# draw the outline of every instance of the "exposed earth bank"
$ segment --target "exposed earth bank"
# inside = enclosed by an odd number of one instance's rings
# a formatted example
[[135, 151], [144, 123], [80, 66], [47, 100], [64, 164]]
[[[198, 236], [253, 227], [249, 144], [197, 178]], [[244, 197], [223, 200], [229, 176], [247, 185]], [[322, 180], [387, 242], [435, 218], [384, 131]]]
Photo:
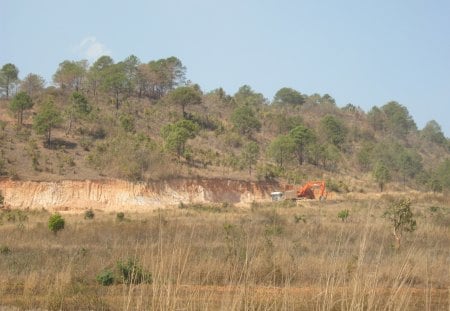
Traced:
[[86, 180], [82, 181], [72, 180], [56, 182], [26, 181], [16, 181], [5, 179], [0, 181], [0, 190], [4, 198], [4, 203], [6, 207], [17, 209], [46, 209], [50, 211], [82, 211], [90, 208], [108, 211], [127, 210], [133, 210], [142, 211], [173, 206], [177, 206], [180, 202], [187, 203], [215, 203], [226, 202], [241, 206], [247, 206], [254, 201], [261, 202], [270, 200], [270, 192], [279, 188], [276, 183], [240, 181], [223, 179], [176, 179], [157, 181], [145, 183], [136, 183], [120, 180]]

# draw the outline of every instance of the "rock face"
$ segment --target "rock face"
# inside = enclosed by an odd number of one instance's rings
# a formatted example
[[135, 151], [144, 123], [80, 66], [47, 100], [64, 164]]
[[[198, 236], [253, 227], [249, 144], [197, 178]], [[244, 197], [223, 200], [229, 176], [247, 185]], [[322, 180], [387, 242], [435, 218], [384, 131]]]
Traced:
[[181, 202], [186, 203], [201, 203], [226, 202], [238, 205], [248, 206], [253, 201], [270, 201], [270, 192], [275, 189], [278, 185], [261, 182], [251, 182], [217, 179], [176, 179], [145, 183], [135, 183], [119, 180], [98, 180], [49, 182], [0, 180], [0, 190], [4, 198], [5, 206], [17, 209], [40, 209], [44, 208], [50, 211], [78, 211], [90, 208], [114, 211], [119, 210], [136, 210], [141, 211], [176, 206]]

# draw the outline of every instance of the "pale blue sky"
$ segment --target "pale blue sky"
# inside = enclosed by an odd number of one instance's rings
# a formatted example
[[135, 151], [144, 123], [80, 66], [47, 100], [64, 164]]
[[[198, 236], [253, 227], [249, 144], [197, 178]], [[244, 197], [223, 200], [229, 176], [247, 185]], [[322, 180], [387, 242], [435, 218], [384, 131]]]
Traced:
[[11, 62], [18, 66], [21, 78], [31, 72], [40, 74], [49, 82], [59, 63], [65, 60], [95, 59], [103, 53], [110, 54], [117, 62], [134, 53], [144, 62], [171, 56], [177, 56], [187, 68], [187, 77], [207, 91], [220, 87], [233, 95], [241, 85], [247, 84], [271, 100], [280, 87], [291, 87], [303, 93], [327, 93], [334, 97], [339, 107], [350, 103], [360, 106], [367, 112], [374, 105], [380, 106], [393, 99], [407, 107], [420, 128], [433, 118], [441, 125], [447, 137], [450, 137], [450, 1], [444, 0], [348, 0], [335, 1], [241, 0], [216, 1], [200, 0], [180, 1], [172, 0], [135, 1], [89, 0], [66, 1], [58, 0], [0, 0], [0, 65]]

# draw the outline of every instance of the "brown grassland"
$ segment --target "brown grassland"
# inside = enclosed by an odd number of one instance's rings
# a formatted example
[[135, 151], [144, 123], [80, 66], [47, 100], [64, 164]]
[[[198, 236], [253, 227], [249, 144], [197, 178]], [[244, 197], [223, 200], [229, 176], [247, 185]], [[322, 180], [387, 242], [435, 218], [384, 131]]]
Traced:
[[[387, 195], [378, 200], [304, 201], [296, 205], [289, 202], [253, 205], [247, 209], [226, 205], [190, 205], [162, 210], [126, 214], [121, 222], [115, 214], [96, 210], [94, 219], [85, 219], [83, 214], [63, 213], [66, 224], [64, 229], [55, 235], [48, 230], [47, 223], [50, 214], [45, 211], [2, 211], [0, 230], [0, 307], [8, 310], [25, 309], [66, 310], [450, 310], [450, 212], [449, 197], [424, 195], [412, 197], [414, 217], [417, 221], [417, 230], [404, 235], [400, 249], [395, 249], [390, 225], [382, 215], [393, 198]], [[118, 263], [130, 260], [136, 262], [140, 272], [151, 274], [151, 280], [138, 284], [132, 281], [126, 282], [118, 271]], [[106, 287], [98, 283], [97, 276], [109, 269], [115, 276], [114, 283]], [[346, 208], [350, 215], [344, 222], [336, 216]]]

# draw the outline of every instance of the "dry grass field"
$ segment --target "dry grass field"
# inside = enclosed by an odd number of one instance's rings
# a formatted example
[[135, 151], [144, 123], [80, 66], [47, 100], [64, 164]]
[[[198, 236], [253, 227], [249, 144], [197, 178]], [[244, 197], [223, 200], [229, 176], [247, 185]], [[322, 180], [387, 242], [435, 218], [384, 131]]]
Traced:
[[[404, 235], [400, 249], [395, 249], [390, 224], [382, 215], [392, 199], [387, 196], [378, 200], [329, 201], [321, 202], [304, 201], [297, 205], [285, 202], [262, 205], [254, 204], [249, 209], [240, 209], [227, 205], [191, 205], [180, 208], [125, 215], [122, 221], [116, 215], [95, 210], [94, 219], [85, 219], [83, 214], [62, 213], [66, 223], [64, 230], [55, 235], [48, 230], [47, 223], [50, 214], [45, 211], [2, 211], [0, 230], [0, 309], [83, 310], [450, 310], [450, 200], [440, 197], [413, 198], [412, 207], [418, 230]], [[344, 222], [336, 216], [346, 208], [350, 215]], [[100, 284], [99, 280], [113, 283], [107, 286]]]

